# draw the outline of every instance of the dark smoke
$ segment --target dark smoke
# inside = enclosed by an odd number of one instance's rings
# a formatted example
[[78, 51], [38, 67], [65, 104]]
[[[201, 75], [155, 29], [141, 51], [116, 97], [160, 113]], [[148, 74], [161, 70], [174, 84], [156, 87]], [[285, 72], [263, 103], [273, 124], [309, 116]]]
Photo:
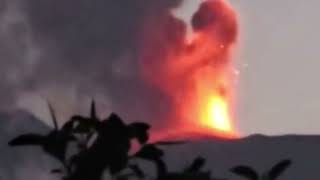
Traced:
[[[106, 106], [101, 105], [100, 111], [115, 111], [121, 113], [125, 118], [149, 120], [160, 119], [170, 110], [170, 99], [151, 85], [142, 80], [138, 63], [141, 34], [142, 29], [146, 21], [155, 22], [158, 27], [165, 27], [177, 20], [171, 15], [170, 10], [179, 6], [182, 0], [70, 0], [66, 1], [48, 0], [0, 0], [1, 29], [0, 34], [0, 55], [1, 59], [0, 74], [0, 93], [1, 101], [0, 106], [1, 110], [16, 108], [17, 101], [26, 95], [33, 94], [48, 98], [58, 107], [65, 107], [68, 101], [76, 101], [77, 107], [67, 107], [73, 110], [85, 112], [83, 107], [87, 107], [87, 103], [91, 97], [99, 98], [99, 102], [104, 102]], [[174, 36], [175, 29], [158, 34], [170, 38]]]
[[218, 34], [216, 37], [218, 37], [221, 39], [221, 43], [227, 45], [232, 44], [237, 41], [238, 33], [237, 22], [237, 20], [233, 17], [224, 13], [230, 13], [234, 11], [226, 11], [226, 3], [218, 0], [216, 1], [207, 1], [201, 4], [201, 5], [198, 11], [193, 15], [192, 22], [192, 26], [195, 32], [201, 30], [208, 29]]

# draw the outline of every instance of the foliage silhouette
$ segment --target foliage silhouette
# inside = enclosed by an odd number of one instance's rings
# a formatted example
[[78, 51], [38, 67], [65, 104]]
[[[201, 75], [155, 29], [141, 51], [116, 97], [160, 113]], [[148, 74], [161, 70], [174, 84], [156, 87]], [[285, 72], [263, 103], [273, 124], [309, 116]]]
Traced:
[[138, 176], [142, 176], [142, 172], [138, 170], [137, 166], [128, 165], [129, 157], [129, 151], [131, 147], [131, 140], [136, 138], [141, 145], [145, 144], [149, 140], [148, 130], [151, 128], [148, 124], [140, 122], [133, 123], [126, 125], [119, 116], [113, 113], [107, 118], [101, 121], [99, 119], [96, 115], [95, 108], [95, 104], [93, 101], [91, 108], [91, 117], [89, 118], [78, 116], [73, 117], [72, 120], [79, 122], [75, 129], [87, 133], [92, 128], [94, 128], [97, 135], [92, 145], [73, 157], [72, 159], [74, 171], [67, 179], [69, 180], [90, 179], [101, 179], [104, 171], [108, 169], [111, 175], [115, 175], [127, 168], [133, 169]]
[[248, 178], [250, 180], [258, 180], [259, 178], [259, 176], [257, 172], [252, 168], [248, 166], [244, 166], [240, 165], [242, 166], [238, 166], [231, 169], [232, 172], [238, 175]]
[[[128, 180], [133, 177], [141, 179], [147, 179], [147, 174], [132, 160], [146, 160], [154, 163], [156, 168], [156, 180], [219, 180], [216, 178], [212, 178], [210, 171], [202, 171], [206, 162], [203, 157], [198, 157], [188, 166], [181, 171], [177, 172], [169, 172], [167, 165], [163, 160], [164, 151], [159, 147], [177, 145], [188, 143], [185, 141], [162, 141], [149, 143], [149, 133], [150, 125], [143, 122], [134, 122], [127, 125], [117, 114], [111, 113], [106, 119], [100, 119], [97, 115], [95, 102], [92, 100], [89, 117], [78, 115], [73, 116], [60, 128], [53, 108], [49, 102], [48, 105], [53, 123], [54, 129], [45, 135], [37, 134], [24, 134], [17, 137], [9, 142], [9, 146], [19, 146], [32, 145], [39, 146], [48, 154], [62, 163], [62, 168], [51, 169], [51, 173], [62, 175], [62, 180], [101, 180], [106, 170], [116, 180]], [[232, 172], [252, 180], [257, 180], [260, 178], [263, 180], [276, 180], [286, 168], [290, 166], [291, 160], [283, 160], [276, 165], [260, 177], [256, 171], [250, 167], [246, 166], [238, 166], [231, 169]], [[139, 146], [137, 150], [134, 154], [130, 154], [132, 140], [137, 140]], [[77, 148], [73, 150], [73, 154], [67, 156], [67, 151], [70, 146], [75, 144]]]
[[201, 170], [201, 169], [205, 164], [205, 159], [203, 157], [199, 157], [195, 159], [191, 165], [184, 170], [186, 172], [191, 172], [189, 173], [193, 172], [197, 172]]
[[262, 174], [262, 176], [258, 176], [260, 175], [252, 168], [248, 166], [237, 166], [231, 169], [231, 173], [232, 172], [243, 177], [245, 177], [251, 180], [260, 180], [258, 179], [265, 180], [275, 180], [292, 164], [291, 160], [287, 159], [286, 159], [279, 162], [275, 165], [269, 170]]
[[[202, 158], [198, 158], [188, 167], [184, 171], [175, 173], [168, 172], [167, 167], [163, 160], [164, 152], [157, 146], [166, 146], [177, 145], [187, 143], [184, 141], [161, 141], [153, 143], [148, 143], [149, 137], [148, 132], [150, 128], [148, 124], [141, 122], [137, 122], [126, 124], [123, 121], [117, 114], [113, 113], [108, 117], [102, 120], [97, 116], [95, 102], [92, 100], [90, 113], [89, 117], [78, 115], [73, 116], [60, 129], [53, 109], [50, 103], [48, 104], [54, 127], [54, 129], [46, 135], [32, 134], [25, 134], [21, 135], [9, 142], [9, 146], [37, 145], [42, 147], [44, 151], [56, 159], [63, 163], [66, 172], [63, 178], [65, 180], [101, 180], [104, 172], [108, 170], [110, 174], [119, 180], [124, 180], [133, 177], [144, 179], [146, 176], [145, 172], [136, 164], [132, 164], [129, 160], [136, 159], [142, 159], [154, 162], [157, 168], [157, 175], [156, 179], [160, 180], [169, 179], [197, 179], [202, 180], [210, 179], [210, 173], [200, 171], [206, 161]], [[70, 158], [66, 156], [67, 146], [72, 142], [76, 142], [78, 149]], [[131, 148], [131, 140], [136, 139], [140, 146], [137, 152], [132, 155], [128, 155]], [[63, 169], [55, 168], [50, 173], [59, 174], [64, 173]], [[120, 174], [124, 169], [130, 169], [132, 173]]]
[[198, 157], [194, 159], [194, 161], [187, 167], [186, 167], [184, 171], [180, 173], [168, 173], [168, 175], [162, 179], [160, 180], [170, 180], [168, 179], [177, 180], [195, 180], [193, 179], [202, 180], [226, 180], [222, 178], [218, 178], [212, 177], [212, 176], [210, 171], [204, 171], [202, 170], [205, 164], [205, 159], [202, 157]]
[[[205, 159], [201, 157], [196, 158], [191, 165], [187, 167], [184, 171], [180, 172], [169, 172], [167, 166], [163, 160], [162, 157], [163, 159], [164, 152], [156, 146], [157, 143], [153, 144], [148, 144], [141, 148], [141, 150], [137, 152], [133, 157], [140, 158], [154, 162], [156, 166], [157, 170], [157, 180], [195, 180], [193, 179], [202, 180], [210, 180], [212, 179], [210, 173], [211, 172], [207, 172], [201, 171], [201, 170], [205, 164]], [[172, 145], [179, 144], [182, 142], [177, 142], [169, 143], [159, 142], [160, 143], [158, 144], [168, 145]]]
[[[62, 163], [67, 171], [63, 179], [68, 180], [100, 180], [105, 170], [109, 171], [111, 175], [116, 175], [126, 168], [131, 169], [133, 173], [122, 177], [126, 178], [130, 176], [135, 176], [142, 178], [145, 176], [143, 171], [137, 165], [128, 163], [130, 159], [140, 157], [151, 158], [152, 154], [148, 157], [144, 154], [149, 152], [148, 148], [157, 145], [145, 145], [149, 138], [148, 130], [151, 128], [148, 124], [141, 122], [135, 122], [127, 125], [123, 121], [117, 114], [113, 113], [107, 118], [100, 120], [96, 113], [95, 102], [92, 100], [90, 113], [89, 117], [78, 115], [72, 116], [69, 121], [64, 124], [61, 129], [59, 129], [56, 117], [52, 107], [49, 102], [48, 104], [53, 123], [54, 129], [46, 135], [34, 134], [24, 134], [17, 137], [9, 142], [9, 146], [15, 146], [34, 145], [41, 146], [44, 151]], [[137, 140], [143, 148], [139, 152], [136, 157], [128, 155], [131, 148], [131, 142], [134, 138]], [[72, 142], [76, 142], [78, 146], [77, 152], [69, 158], [66, 157], [67, 146]], [[52, 169], [51, 173], [60, 174], [64, 172], [62, 169]], [[182, 142], [158, 142], [162, 145], [168, 145]]]
[[158, 176], [158, 180], [195, 180], [193, 179], [202, 180], [214, 180], [217, 178], [212, 178], [211, 175], [212, 174], [208, 171], [202, 171], [203, 166], [204, 168], [205, 163], [205, 159], [201, 157], [199, 157], [195, 159], [192, 164], [185, 168], [185, 170], [181, 172], [170, 172], [166, 171], [161, 173], [164, 173], [159, 175], [161, 176]]

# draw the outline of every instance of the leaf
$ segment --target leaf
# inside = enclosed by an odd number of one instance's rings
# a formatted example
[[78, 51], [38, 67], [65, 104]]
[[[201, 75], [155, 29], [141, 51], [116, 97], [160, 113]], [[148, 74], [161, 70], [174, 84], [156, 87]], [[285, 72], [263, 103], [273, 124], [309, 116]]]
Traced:
[[164, 152], [160, 149], [156, 147], [156, 146], [152, 144], [149, 144], [144, 146], [133, 156], [135, 157], [144, 159], [149, 160], [154, 160], [152, 161], [160, 159], [164, 154]]
[[259, 176], [258, 176], [257, 172], [250, 167], [246, 166], [237, 166], [233, 168], [232, 167], [231, 172], [232, 172], [236, 174], [247, 178], [251, 180], [258, 180]]
[[119, 116], [115, 113], [111, 113], [109, 117], [104, 121], [107, 122], [114, 124], [123, 125], [124, 125], [123, 121], [120, 116]]
[[125, 154], [124, 156], [117, 154], [119, 155], [112, 154], [115, 155], [115, 158], [113, 158], [109, 159], [109, 171], [111, 175], [113, 175], [117, 174], [127, 167], [128, 160], [128, 156]]
[[67, 131], [71, 131], [71, 130], [75, 133], [86, 133], [90, 132], [92, 128], [96, 128], [98, 123], [99, 122], [92, 119], [85, 117], [77, 115], [75, 116], [73, 116], [70, 121], [65, 124], [62, 129]]
[[55, 169], [51, 170], [51, 173], [54, 174], [62, 174], [63, 172], [63, 170], [61, 169]]
[[90, 114], [90, 118], [94, 120], [99, 119], [97, 118], [96, 109], [95, 102], [96, 101], [92, 100]]
[[[127, 133], [128, 131], [127, 126], [123, 121], [117, 114], [113, 113], [107, 118], [102, 120], [101, 123], [99, 120], [99, 123], [97, 127], [97, 132], [98, 130], [99, 135], [104, 136], [114, 136], [110, 134], [121, 134], [126, 136], [129, 138], [128, 134]], [[117, 138], [119, 137], [114, 137]]]
[[283, 160], [278, 163], [269, 171], [268, 175], [270, 179], [270, 180], [274, 180], [278, 178], [292, 163], [291, 161], [292, 160], [287, 159]]
[[45, 141], [42, 147], [43, 147], [43, 150], [47, 153], [61, 161], [64, 161], [65, 159], [68, 143], [75, 140], [75, 137], [74, 137], [67, 133], [61, 131], [61, 130], [59, 131], [54, 131], [45, 137]]
[[58, 124], [58, 123], [55, 113], [54, 109], [50, 103], [51, 102], [47, 101], [51, 117], [51, 119], [52, 119], [55, 130], [58, 130], [59, 129]]
[[82, 134], [91, 133], [92, 131], [93, 123], [81, 123], [79, 124], [75, 127], [73, 131], [75, 132], [73, 133], [78, 133]]
[[75, 122], [73, 119], [73, 117], [63, 125], [60, 131], [68, 133], [71, 133], [72, 129], [73, 130]]
[[137, 138], [140, 144], [144, 144], [148, 141], [149, 137], [148, 130], [150, 129], [150, 125], [146, 123], [138, 122], [134, 123], [132, 123], [128, 125], [129, 133], [131, 137], [133, 137]]
[[41, 135], [35, 134], [23, 134], [25, 135], [21, 135], [16, 138], [15, 138], [8, 143], [11, 146], [15, 146], [32, 145], [42, 145], [44, 143], [45, 139], [45, 137]]
[[205, 159], [202, 157], [197, 157], [193, 162], [188, 168], [186, 168], [185, 172], [191, 173], [195, 172], [199, 172], [203, 167], [205, 164]]
[[134, 172], [136, 176], [140, 178], [144, 178], [145, 176], [144, 172], [143, 172], [139, 166], [134, 164], [135, 165], [129, 165], [129, 168]]

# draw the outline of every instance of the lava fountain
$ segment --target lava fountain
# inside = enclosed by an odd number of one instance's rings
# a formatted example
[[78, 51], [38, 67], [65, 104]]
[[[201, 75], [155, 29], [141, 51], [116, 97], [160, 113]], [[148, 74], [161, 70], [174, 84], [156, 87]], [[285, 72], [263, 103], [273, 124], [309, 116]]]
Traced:
[[187, 37], [186, 28], [186, 24], [172, 15], [165, 16], [157, 21], [146, 21], [144, 28], [143, 39], [143, 48], [141, 64], [143, 77], [153, 86], [158, 88], [172, 100], [172, 112], [168, 113], [168, 121], [167, 132], [172, 135], [189, 135], [216, 136], [228, 138], [233, 138], [238, 136], [234, 126], [233, 110], [234, 94], [234, 68], [232, 60], [232, 52], [237, 41], [238, 29], [237, 17], [235, 11], [223, 0], [207, 0], [202, 3], [199, 8], [193, 16], [190, 23], [192, 27], [192, 34]]

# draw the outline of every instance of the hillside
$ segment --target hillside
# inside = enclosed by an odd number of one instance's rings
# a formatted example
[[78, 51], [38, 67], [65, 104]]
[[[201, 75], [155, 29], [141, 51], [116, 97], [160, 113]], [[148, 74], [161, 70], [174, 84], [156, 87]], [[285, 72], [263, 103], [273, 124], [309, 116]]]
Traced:
[[56, 164], [38, 148], [29, 147], [25, 148], [12, 148], [7, 145], [8, 141], [20, 134], [25, 133], [31, 133], [29, 132], [44, 134], [49, 131], [49, 128], [43, 123], [35, 117], [29, 113], [24, 111], [18, 111], [13, 113], [0, 113], [0, 175], [0, 179], [7, 180], [21, 180], [25, 179], [44, 180], [44, 179], [49, 180], [48, 173]]

